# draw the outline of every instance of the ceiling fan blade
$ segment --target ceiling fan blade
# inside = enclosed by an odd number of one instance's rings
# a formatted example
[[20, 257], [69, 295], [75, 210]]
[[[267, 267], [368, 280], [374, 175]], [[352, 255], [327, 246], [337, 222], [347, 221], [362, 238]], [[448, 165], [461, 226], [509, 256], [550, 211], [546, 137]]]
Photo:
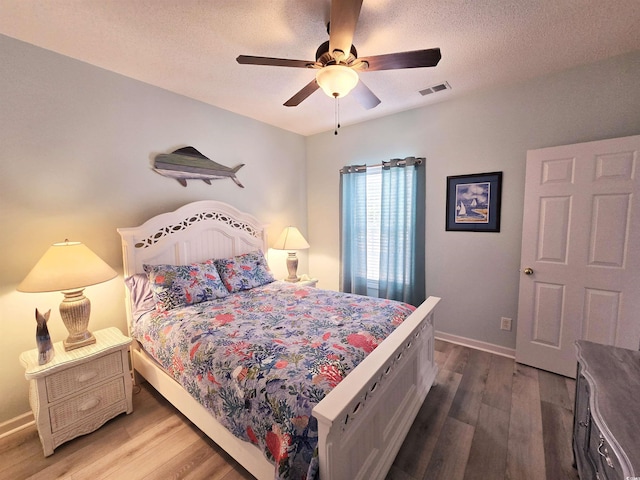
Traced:
[[351, 93], [362, 106], [366, 109], [372, 109], [382, 102], [360, 79], [358, 83], [354, 88]]
[[329, 29], [330, 27], [329, 53], [339, 50], [343, 52], [347, 57], [350, 53], [354, 35], [363, 0], [332, 0], [331, 4]]
[[243, 55], [239, 55], [236, 60], [240, 64], [262, 65], [273, 66], [283, 66], [287, 67], [312, 68], [316, 62], [301, 60], [284, 59], [269, 57], [249, 56]]
[[292, 97], [284, 103], [284, 106], [291, 107], [299, 105], [299, 104], [313, 93], [320, 88], [315, 79], [315, 78]]
[[369, 67], [363, 70], [368, 71], [428, 67], [436, 66], [441, 58], [441, 53], [439, 48], [402, 52], [359, 58], [356, 62], [367, 62]]

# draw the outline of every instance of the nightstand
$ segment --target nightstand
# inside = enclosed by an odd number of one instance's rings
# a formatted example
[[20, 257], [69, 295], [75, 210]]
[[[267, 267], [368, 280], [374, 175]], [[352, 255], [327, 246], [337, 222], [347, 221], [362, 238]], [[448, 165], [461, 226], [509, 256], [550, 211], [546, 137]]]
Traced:
[[20, 360], [26, 369], [25, 376], [30, 382], [29, 400], [43, 448], [45, 457], [51, 455], [57, 446], [76, 437], [94, 431], [110, 419], [124, 412], [129, 413], [133, 412], [132, 401], [132, 383], [128, 352], [131, 339], [123, 334], [115, 327], [94, 332], [97, 343], [66, 352], [61, 342], [54, 343], [55, 357], [46, 365], [38, 365], [38, 349], [21, 353]]

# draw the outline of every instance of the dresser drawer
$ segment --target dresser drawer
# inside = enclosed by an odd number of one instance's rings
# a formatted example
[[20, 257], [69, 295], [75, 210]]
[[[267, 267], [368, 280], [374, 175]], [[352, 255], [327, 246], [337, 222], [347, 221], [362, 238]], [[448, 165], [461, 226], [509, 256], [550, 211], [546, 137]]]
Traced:
[[53, 402], [66, 396], [85, 388], [98, 383], [110, 377], [123, 373], [122, 354], [118, 351], [74, 367], [59, 372], [46, 377], [46, 388], [48, 401]]
[[51, 406], [49, 410], [51, 426], [51, 431], [54, 433], [62, 429], [75, 423], [91, 417], [101, 410], [106, 408], [119, 402], [126, 403], [124, 377], [120, 376], [110, 381], [60, 403], [56, 405]]
[[599, 480], [624, 480], [624, 477], [621, 466], [610, 445], [601, 432], [596, 421], [594, 420], [593, 416], [589, 415], [587, 423], [589, 424], [589, 435], [587, 447], [585, 454], [591, 468], [592, 478], [596, 478]]

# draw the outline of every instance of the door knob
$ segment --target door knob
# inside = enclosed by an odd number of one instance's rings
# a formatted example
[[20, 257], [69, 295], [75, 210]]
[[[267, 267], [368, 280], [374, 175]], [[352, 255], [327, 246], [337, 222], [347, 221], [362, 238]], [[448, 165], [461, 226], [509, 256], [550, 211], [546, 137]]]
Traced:
[[523, 271], [524, 274], [527, 275], [532, 275], [534, 272], [532, 268], [528, 267], [526, 267]]

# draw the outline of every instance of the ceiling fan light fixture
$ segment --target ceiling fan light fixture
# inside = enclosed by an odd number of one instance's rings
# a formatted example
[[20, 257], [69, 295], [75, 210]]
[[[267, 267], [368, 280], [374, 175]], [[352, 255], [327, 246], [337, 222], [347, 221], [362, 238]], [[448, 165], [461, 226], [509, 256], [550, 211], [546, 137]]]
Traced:
[[352, 69], [344, 65], [328, 65], [318, 71], [316, 75], [316, 82], [329, 97], [336, 98], [340, 98], [346, 96], [357, 84], [359, 80], [358, 74]]

